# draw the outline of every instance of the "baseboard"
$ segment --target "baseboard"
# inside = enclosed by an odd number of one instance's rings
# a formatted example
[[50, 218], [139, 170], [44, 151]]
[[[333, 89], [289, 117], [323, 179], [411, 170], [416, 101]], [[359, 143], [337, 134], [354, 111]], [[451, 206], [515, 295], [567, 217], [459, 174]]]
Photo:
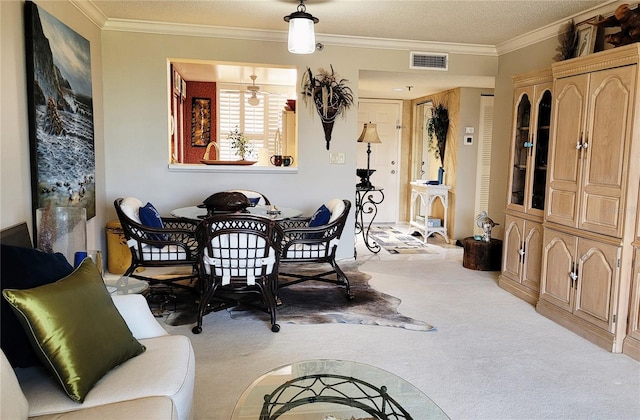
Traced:
[[632, 358], [636, 360], [640, 361], [640, 340], [630, 336], [627, 336], [623, 343], [623, 348], [622, 352]]
[[539, 292], [530, 289], [525, 287], [518, 283], [500, 274], [498, 281], [498, 285], [505, 290], [517, 297], [527, 302], [534, 306], [537, 304], [539, 297]]
[[546, 317], [584, 338], [610, 352], [616, 353], [620, 353], [621, 349], [615, 349], [615, 336], [611, 333], [595, 326], [568, 312], [548, 303], [541, 298], [536, 305], [536, 311]]

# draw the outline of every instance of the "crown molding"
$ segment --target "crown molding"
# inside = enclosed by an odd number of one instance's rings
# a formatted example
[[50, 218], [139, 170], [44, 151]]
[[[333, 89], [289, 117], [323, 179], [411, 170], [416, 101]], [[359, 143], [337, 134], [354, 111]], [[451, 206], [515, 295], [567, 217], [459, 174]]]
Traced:
[[[438, 52], [467, 55], [499, 56], [557, 36], [560, 29], [569, 19], [579, 22], [586, 20], [598, 14], [604, 14], [612, 12], [613, 4], [621, 3], [620, 0], [609, 0], [603, 5], [590, 9], [583, 13], [569, 17], [497, 45], [484, 45], [392, 39], [349, 36], [316, 34], [317, 41], [326, 45], [378, 49]], [[287, 43], [287, 31], [258, 30], [254, 29], [185, 24], [119, 19], [108, 19], [91, 1], [67, 0], [102, 30], [111, 31], [133, 32], [204, 37], [266, 41]]]
[[82, 13], [92, 22], [99, 28], [103, 29], [108, 20], [106, 16], [95, 6], [91, 0], [87, 1], [67, 0]]

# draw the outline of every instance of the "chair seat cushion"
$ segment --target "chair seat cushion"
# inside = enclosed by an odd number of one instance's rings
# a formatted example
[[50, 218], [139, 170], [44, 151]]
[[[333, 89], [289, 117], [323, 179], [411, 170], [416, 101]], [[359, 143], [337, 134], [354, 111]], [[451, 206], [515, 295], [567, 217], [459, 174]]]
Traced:
[[315, 259], [325, 257], [327, 254], [327, 242], [315, 244], [296, 244], [292, 246], [288, 249], [284, 258], [287, 259]]
[[145, 245], [142, 248], [142, 259], [146, 261], [178, 261], [187, 260], [187, 254], [184, 249], [176, 245], [166, 245], [161, 248], [155, 246]]
[[[93, 388], [87, 395], [83, 404], [79, 405], [68, 398], [43, 367], [32, 367], [15, 371], [23, 391], [29, 402], [29, 417], [58, 413], [61, 413], [129, 400], [158, 396], [166, 396], [174, 402], [179, 419], [188, 419], [191, 409], [194, 387], [195, 357], [188, 337], [176, 335], [171, 335], [139, 340], [148, 349], [142, 354], [125, 362], [108, 372]], [[139, 418], [127, 416], [122, 418]], [[155, 418], [149, 415], [144, 418]]]

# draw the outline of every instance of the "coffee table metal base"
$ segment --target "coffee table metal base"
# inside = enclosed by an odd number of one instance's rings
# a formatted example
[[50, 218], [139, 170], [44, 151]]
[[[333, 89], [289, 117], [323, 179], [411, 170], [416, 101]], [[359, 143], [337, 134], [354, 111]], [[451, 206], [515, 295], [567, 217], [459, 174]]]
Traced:
[[430, 418], [443, 419], [448, 418], [444, 412], [424, 394], [408, 382], [397, 376], [378, 368], [355, 362], [336, 360], [311, 360], [297, 363], [279, 368], [260, 377], [243, 393], [234, 410], [232, 419], [258, 419], [262, 420], [285, 419], [337, 418], [418, 419]]

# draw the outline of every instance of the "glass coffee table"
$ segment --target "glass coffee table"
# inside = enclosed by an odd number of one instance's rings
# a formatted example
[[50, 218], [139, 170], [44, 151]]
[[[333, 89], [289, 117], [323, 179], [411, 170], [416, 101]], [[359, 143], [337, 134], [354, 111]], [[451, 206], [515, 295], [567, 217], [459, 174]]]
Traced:
[[308, 420], [375, 419], [448, 419], [447, 415], [430, 399], [413, 385], [401, 378], [387, 371], [365, 364], [350, 361], [328, 360], [303, 361], [284, 366], [267, 373], [254, 381], [244, 392], [236, 403], [231, 419], [236, 420], [244, 419], [261, 420], [284, 419]]

